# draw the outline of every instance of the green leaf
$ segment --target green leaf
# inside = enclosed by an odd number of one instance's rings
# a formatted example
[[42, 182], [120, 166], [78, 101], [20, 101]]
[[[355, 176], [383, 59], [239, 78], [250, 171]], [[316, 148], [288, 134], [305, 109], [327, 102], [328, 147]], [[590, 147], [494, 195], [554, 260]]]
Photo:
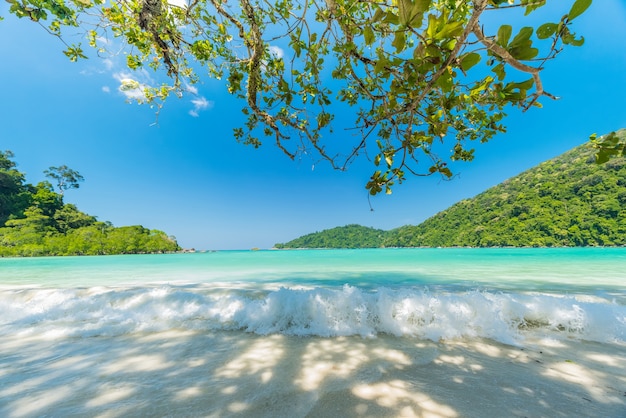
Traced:
[[530, 2], [530, 3], [526, 8], [524, 16], [525, 15], [526, 16], [532, 12], [533, 11], [545, 5], [546, 4], [546, 0], [534, 0]]
[[297, 58], [298, 57], [301, 55], [301, 47], [299, 43], [300, 42], [295, 42], [291, 44], [292, 48], [293, 48]]
[[437, 17], [433, 14], [429, 14], [428, 17], [428, 25], [426, 31], [427, 37], [432, 40], [435, 36], [437, 32], [439, 24], [439, 21]]
[[599, 151], [595, 154], [596, 161], [594, 161], [598, 164], [602, 164], [610, 160], [610, 159], [612, 155], [610, 151], [608, 150], [603, 149]]
[[424, 13], [429, 10], [432, 2], [432, 0], [416, 0], [412, 10], [412, 14], [413, 16], [409, 24], [414, 27], [419, 27], [422, 25], [423, 17]]
[[317, 116], [318, 128], [320, 128], [324, 127], [328, 125], [332, 118], [331, 114], [330, 114], [326, 112], [322, 112]]
[[513, 83], [515, 87], [516, 87], [523, 90], [527, 90], [531, 88], [534, 84], [534, 78], [530, 78], [527, 80], [522, 82], [514, 83]]
[[537, 48], [531, 48], [525, 45], [517, 48], [513, 48], [510, 52], [513, 57], [519, 60], [529, 60], [534, 58], [538, 55], [539, 51]]
[[388, 10], [384, 20], [384, 23], [391, 25], [398, 25], [399, 23], [399, 19], [397, 15], [395, 14], [390, 10]]
[[497, 35], [496, 42], [500, 45], [504, 47], [506, 47], [512, 33], [512, 27], [509, 25], [502, 25], [499, 29]]
[[612, 132], [599, 138], [598, 139], [596, 134], [591, 135], [590, 139], [594, 148], [598, 150], [596, 154], [596, 163], [601, 164], [613, 158], [626, 156], [626, 137], [615, 132]]
[[576, 39], [574, 35], [572, 34], [567, 34], [569, 35], [563, 37], [563, 43], [566, 44], [574, 46], [582, 46], [584, 43], [584, 37], [579, 38], [581, 39]]
[[435, 36], [436, 39], [441, 40], [452, 37], [456, 37], [462, 33], [464, 28], [464, 21], [454, 21], [444, 25], [437, 33]]
[[497, 76], [499, 81], [502, 81], [505, 77], [506, 73], [505, 71], [505, 67], [503, 63], [499, 63], [499, 64], [495, 66], [492, 70]]
[[139, 57], [135, 55], [130, 54], [126, 56], [127, 60], [127, 64], [128, 68], [135, 70], [141, 67], [143, 63]]
[[448, 71], [445, 71], [442, 75], [436, 82], [436, 86], [437, 84], [443, 91], [447, 93], [451, 91], [453, 86], [453, 81], [452, 76], [448, 67]]
[[213, 49], [212, 45], [209, 41], [205, 40], [196, 40], [190, 47], [191, 52], [198, 60], [202, 61], [206, 61], [210, 59], [212, 55], [212, 51]]
[[558, 26], [558, 24], [552, 23], [545, 23], [538, 28], [536, 34], [537, 32], [537, 37], [540, 39], [546, 39], [555, 34], [557, 30]]
[[439, 172], [444, 175], [448, 178], [450, 178], [452, 177], [452, 173], [450, 169], [446, 167], [442, 167], [438, 169]]
[[97, 46], [97, 32], [94, 30], [90, 30], [88, 33], [89, 45], [94, 48]]
[[374, 67], [374, 73], [379, 74], [387, 71], [386, 68], [389, 64], [389, 61], [384, 57], [379, 57]]
[[377, 8], [371, 21], [373, 23], [375, 23], [379, 21], [385, 16], [385, 12], [380, 8]]
[[461, 58], [461, 60], [460, 65], [463, 71], [467, 71], [479, 62], [480, 62], [481, 58], [480, 54], [473, 52], [465, 54]]
[[401, 25], [408, 26], [412, 18], [412, 14], [413, 4], [410, 0], [398, 0], [398, 11], [399, 21]]
[[63, 51], [64, 54], [69, 58], [71, 62], [75, 62], [80, 58], [87, 59], [87, 56], [85, 56], [79, 42], [79, 45], [75, 45], [69, 46], [67, 50]]
[[431, 0], [398, 0], [399, 23], [405, 26], [409, 26], [418, 27], [422, 25], [423, 15], [430, 7]]
[[508, 49], [512, 56], [519, 60], [528, 60], [534, 58], [538, 55], [539, 51], [538, 49], [532, 47], [532, 42], [530, 39], [533, 33], [533, 27], [523, 27], [520, 31], [509, 45], [507, 49]]
[[523, 27], [515, 37], [511, 43], [510, 42], [509, 48], [516, 48], [528, 43], [533, 33], [533, 28], [531, 27]]
[[586, 11], [589, 6], [591, 5], [592, 1], [593, 0], [576, 0], [574, 4], [572, 6], [568, 15], [570, 21], [574, 19]]
[[365, 44], [369, 46], [373, 44], [375, 40], [375, 35], [373, 30], [371, 26], [367, 25], [369, 26], [365, 26], [363, 34], [365, 42]]
[[508, 100], [515, 101], [523, 100], [527, 95], [527, 90], [531, 88], [534, 84], [534, 80], [535, 79], [531, 78], [525, 81], [517, 83], [515, 82], [508, 83], [502, 91], [505, 95]]
[[281, 78], [278, 85], [280, 91], [282, 92], [289, 93], [290, 91], [289, 85], [285, 79], [283, 78]]
[[396, 31], [394, 40], [391, 44], [396, 48], [396, 52], [400, 52], [404, 50], [406, 43], [406, 39], [404, 31]]

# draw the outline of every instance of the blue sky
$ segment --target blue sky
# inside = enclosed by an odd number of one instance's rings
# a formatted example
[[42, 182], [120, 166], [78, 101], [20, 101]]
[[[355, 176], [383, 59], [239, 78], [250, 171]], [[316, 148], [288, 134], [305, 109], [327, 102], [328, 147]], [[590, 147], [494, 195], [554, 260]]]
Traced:
[[45, 168], [66, 164], [86, 177], [80, 188], [66, 192], [66, 202], [75, 203], [79, 209], [118, 226], [139, 224], [175, 235], [182, 247], [202, 249], [230, 249], [269, 248], [277, 242], [285, 242], [304, 234], [353, 223], [384, 229], [419, 223], [461, 199], [471, 197], [498, 183], [586, 141], [591, 132], [601, 134], [626, 126], [626, 6], [622, 0], [596, 0], [587, 13], [577, 19], [575, 31], [586, 36], [583, 48], [569, 48], [541, 73], [546, 90], [562, 98], [556, 102], [543, 98], [544, 109], [532, 109], [523, 114], [514, 108], [505, 121], [509, 131], [486, 144], [477, 144], [475, 161], [454, 167], [459, 174], [452, 182], [434, 178], [410, 178], [390, 194], [371, 198], [372, 212], [364, 186], [373, 170], [366, 160], [356, 163], [346, 172], [337, 172], [306, 158], [293, 162], [269, 143], [257, 150], [234, 142], [232, 128], [243, 123], [241, 104], [227, 94], [222, 83], [205, 79], [195, 95], [170, 99], [156, 121], [154, 110], [145, 105], [128, 104], [118, 88], [125, 71], [118, 62], [95, 58], [71, 64], [62, 53], [63, 45], [31, 22], [8, 15], [8, 2], [0, 4], [0, 60], [2, 124], [0, 150], [13, 150], [18, 167], [32, 184], [42, 180]]

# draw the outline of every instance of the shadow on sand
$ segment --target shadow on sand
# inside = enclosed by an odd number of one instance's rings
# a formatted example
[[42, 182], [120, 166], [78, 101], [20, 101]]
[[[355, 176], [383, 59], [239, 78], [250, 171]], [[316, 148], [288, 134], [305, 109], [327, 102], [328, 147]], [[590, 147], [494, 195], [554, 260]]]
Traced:
[[449, 417], [626, 417], [626, 350], [624, 346], [572, 341], [537, 342], [530, 348], [512, 347], [485, 340], [465, 340], [441, 343], [386, 336], [369, 339], [357, 337], [296, 337], [280, 335], [263, 336], [238, 332], [213, 333], [172, 330], [166, 332], [138, 334], [113, 337], [71, 338], [48, 335], [8, 338], [0, 342], [0, 416], [9, 418], [46, 416], [61, 417], [83, 416], [96, 417], [172, 416], [179, 417]]

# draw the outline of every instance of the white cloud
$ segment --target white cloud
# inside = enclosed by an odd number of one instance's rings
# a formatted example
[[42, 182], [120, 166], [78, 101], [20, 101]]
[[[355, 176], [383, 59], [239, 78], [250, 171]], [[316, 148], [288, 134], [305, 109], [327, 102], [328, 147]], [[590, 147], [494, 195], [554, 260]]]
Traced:
[[185, 0], [168, 0], [167, 3], [171, 5], [185, 9], [188, 7], [188, 2]]
[[107, 58], [105, 59], [102, 60], [102, 61], [107, 71], [111, 71], [114, 66], [114, 64], [112, 60]]
[[87, 76], [91, 76], [95, 74], [104, 74], [109, 73], [114, 69], [115, 65], [112, 59], [108, 58], [98, 58], [98, 60], [90, 61], [92, 63], [87, 63], [84, 69], [80, 71], [81, 74]]
[[109, 86], [103, 86], [102, 89], [102, 91], [106, 93], [110, 93], [110, 89]]
[[190, 101], [194, 105], [194, 109], [190, 110], [189, 114], [194, 117], [198, 117], [201, 110], [204, 110], [213, 108], [215, 102], [207, 100], [205, 97], [199, 97]]
[[284, 50], [277, 46], [270, 46], [269, 49], [270, 54], [274, 55], [277, 58], [283, 58], [284, 56]]

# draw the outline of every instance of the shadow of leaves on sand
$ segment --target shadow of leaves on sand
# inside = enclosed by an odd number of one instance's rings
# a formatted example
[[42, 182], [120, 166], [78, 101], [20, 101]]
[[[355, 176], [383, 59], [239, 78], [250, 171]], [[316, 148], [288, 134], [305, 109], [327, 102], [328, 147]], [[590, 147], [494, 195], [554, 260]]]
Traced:
[[96, 417], [161, 416], [182, 417], [465, 417], [513, 416], [526, 417], [626, 417], [626, 351], [623, 345], [591, 343], [572, 340], [560, 341], [539, 341], [525, 348], [513, 347], [486, 340], [460, 340], [437, 343], [415, 339], [384, 336], [368, 339], [357, 337], [297, 337], [281, 335], [258, 335], [234, 331], [206, 332], [172, 330], [112, 337], [62, 338], [48, 335], [8, 338], [0, 342], [0, 415], [9, 418], [46, 416], [59, 417], [85, 416]]

